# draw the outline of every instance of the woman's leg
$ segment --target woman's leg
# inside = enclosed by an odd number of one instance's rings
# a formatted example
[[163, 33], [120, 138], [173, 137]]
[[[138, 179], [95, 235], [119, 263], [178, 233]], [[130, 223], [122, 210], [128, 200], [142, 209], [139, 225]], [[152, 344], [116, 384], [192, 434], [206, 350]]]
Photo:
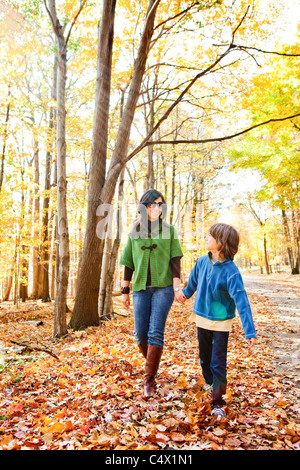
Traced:
[[158, 370], [164, 343], [164, 330], [168, 314], [174, 300], [174, 291], [172, 286], [164, 288], [152, 288], [151, 310], [150, 323], [148, 335], [148, 348], [145, 368], [144, 385], [144, 395], [148, 398], [154, 395], [154, 381]]
[[152, 288], [151, 309], [150, 321], [148, 335], [148, 344], [159, 347], [163, 347], [164, 343], [164, 333], [167, 317], [174, 300], [174, 293], [173, 286], [169, 286], [164, 288]]
[[148, 339], [148, 335], [150, 319], [151, 309], [151, 293], [149, 288], [145, 290], [136, 292], [133, 292], [133, 299], [134, 321], [134, 334], [136, 342], [141, 352], [145, 358], [147, 357]]

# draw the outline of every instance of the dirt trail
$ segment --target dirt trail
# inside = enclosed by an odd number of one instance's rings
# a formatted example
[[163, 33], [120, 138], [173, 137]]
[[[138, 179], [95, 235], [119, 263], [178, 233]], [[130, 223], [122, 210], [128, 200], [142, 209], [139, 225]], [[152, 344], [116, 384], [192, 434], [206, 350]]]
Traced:
[[269, 279], [265, 277], [256, 275], [244, 274], [243, 277], [246, 289], [250, 296], [257, 295], [268, 300], [274, 307], [278, 313], [282, 326], [281, 330], [278, 330], [276, 335], [270, 335], [270, 348], [276, 351], [278, 370], [294, 381], [296, 387], [300, 389], [300, 331], [300, 287], [288, 281]]

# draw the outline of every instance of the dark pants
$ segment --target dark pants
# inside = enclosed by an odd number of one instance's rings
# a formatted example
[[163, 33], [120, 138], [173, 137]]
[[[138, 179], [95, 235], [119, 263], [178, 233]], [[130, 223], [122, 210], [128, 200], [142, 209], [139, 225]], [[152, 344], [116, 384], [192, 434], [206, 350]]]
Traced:
[[226, 375], [227, 367], [227, 351], [229, 332], [215, 331], [203, 329], [198, 327], [197, 329], [199, 346], [199, 355], [203, 376], [206, 383], [213, 386], [213, 390], [212, 407], [225, 405], [226, 403], [222, 397], [226, 392], [227, 379]]

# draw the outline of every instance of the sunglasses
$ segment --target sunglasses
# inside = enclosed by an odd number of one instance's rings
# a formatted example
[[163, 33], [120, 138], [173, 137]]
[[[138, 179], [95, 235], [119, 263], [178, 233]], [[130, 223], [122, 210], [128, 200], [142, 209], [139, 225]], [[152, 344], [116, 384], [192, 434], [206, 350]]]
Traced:
[[152, 203], [148, 204], [147, 208], [148, 207], [150, 207], [152, 209], [159, 207], [159, 208], [165, 203], [161, 202], [157, 202], [159, 203]]

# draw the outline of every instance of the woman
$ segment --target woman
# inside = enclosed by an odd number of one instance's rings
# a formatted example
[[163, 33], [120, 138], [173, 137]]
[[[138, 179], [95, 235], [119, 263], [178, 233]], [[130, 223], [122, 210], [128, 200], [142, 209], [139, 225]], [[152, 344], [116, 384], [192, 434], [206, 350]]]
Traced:
[[183, 255], [177, 236], [176, 230], [173, 226], [166, 223], [163, 219], [166, 213], [166, 204], [163, 196], [158, 190], [148, 190], [141, 198], [139, 206], [139, 217], [135, 222], [129, 236], [120, 260], [120, 264], [125, 266], [124, 271], [124, 278], [122, 286], [122, 303], [128, 308], [130, 304], [129, 294], [130, 290], [129, 285], [134, 272], [133, 287], [134, 333], [137, 344], [146, 361], [144, 379], [144, 396], [148, 398], [154, 395], [154, 382], [162, 354], [164, 342], [164, 330], [168, 314], [174, 299], [174, 293], [177, 300], [181, 299], [180, 294], [180, 260]]

